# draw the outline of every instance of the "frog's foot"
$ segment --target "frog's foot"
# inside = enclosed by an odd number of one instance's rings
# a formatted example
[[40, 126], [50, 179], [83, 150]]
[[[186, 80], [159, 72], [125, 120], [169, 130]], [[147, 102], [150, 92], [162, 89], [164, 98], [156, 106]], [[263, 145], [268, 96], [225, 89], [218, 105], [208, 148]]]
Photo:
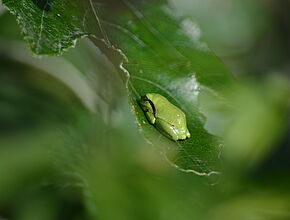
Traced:
[[188, 129], [187, 130], [186, 137], [187, 139], [191, 137], [191, 135]]
[[179, 137], [178, 140], [179, 141], [185, 140], [189, 138], [188, 137], [184, 135], [184, 136]]
[[190, 138], [190, 134], [188, 130], [187, 130], [186, 134], [185, 134], [181, 136], [179, 136], [178, 141], [180, 141], [185, 140]]

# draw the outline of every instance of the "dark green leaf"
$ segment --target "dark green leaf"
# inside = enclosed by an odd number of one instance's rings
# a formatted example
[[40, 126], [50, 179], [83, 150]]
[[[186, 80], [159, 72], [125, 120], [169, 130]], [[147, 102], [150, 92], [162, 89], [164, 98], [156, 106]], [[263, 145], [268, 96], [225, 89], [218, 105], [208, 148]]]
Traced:
[[[153, 3], [149, 1], [143, 1], [133, 4], [128, 1], [122, 1], [117, 8], [115, 3], [110, 3], [94, 6], [101, 11], [100, 20], [111, 44], [115, 47], [121, 49], [127, 60], [122, 66], [130, 75], [128, 85], [130, 101], [140, 127], [146, 139], [151, 143], [166, 150], [166, 154], [171, 153], [170, 158], [180, 169], [205, 175], [217, 170], [219, 166], [220, 143], [219, 139], [208, 133], [204, 128], [205, 117], [199, 111], [198, 101], [200, 90], [207, 89], [218, 94], [223, 90], [225, 86], [232, 82], [232, 78], [222, 63], [207, 47], [200, 39], [200, 30], [197, 24], [186, 18], [178, 17], [170, 7], [163, 1]], [[189, 129], [192, 137], [186, 141], [173, 142], [162, 135], [151, 125], [147, 121], [136, 100], [149, 92], [158, 93], [166, 97], [174, 104], [179, 107], [186, 113]], [[113, 11], [116, 16], [110, 16]]]
[[12, 13], [16, 15], [18, 23], [20, 24], [22, 32], [26, 41], [28, 42], [33, 52], [40, 55], [52, 55], [61, 54], [66, 49], [75, 45], [77, 39], [84, 37], [90, 32], [95, 34], [100, 33], [98, 24], [89, 22], [93, 16], [92, 11], [88, 9], [87, 2], [83, 1], [57, 0], [4, 0], [3, 2]]

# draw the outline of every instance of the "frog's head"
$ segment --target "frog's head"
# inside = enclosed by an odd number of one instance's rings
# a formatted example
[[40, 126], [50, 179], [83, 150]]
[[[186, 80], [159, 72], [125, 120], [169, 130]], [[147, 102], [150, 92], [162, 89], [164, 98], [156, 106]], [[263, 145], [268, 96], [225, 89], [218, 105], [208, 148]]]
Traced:
[[147, 118], [151, 124], [154, 124], [156, 119], [155, 116], [156, 110], [154, 104], [146, 94], [145, 96], [142, 96], [140, 100], [138, 102], [140, 106], [144, 112]]

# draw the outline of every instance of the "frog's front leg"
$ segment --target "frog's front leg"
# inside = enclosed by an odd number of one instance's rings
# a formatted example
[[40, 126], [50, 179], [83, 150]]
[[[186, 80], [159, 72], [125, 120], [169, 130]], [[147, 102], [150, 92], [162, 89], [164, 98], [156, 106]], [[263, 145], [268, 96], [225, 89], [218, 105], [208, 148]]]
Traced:
[[176, 141], [180, 139], [179, 136], [178, 130], [172, 125], [169, 123], [161, 119], [156, 119], [155, 124], [154, 124], [157, 129], [166, 136], [170, 138], [171, 139]]
[[145, 112], [145, 115], [148, 120], [150, 123], [150, 124], [154, 125], [152, 124], [155, 124], [156, 120], [155, 115], [154, 117], [154, 113], [153, 115], [152, 113], [148, 111], [149, 112]]

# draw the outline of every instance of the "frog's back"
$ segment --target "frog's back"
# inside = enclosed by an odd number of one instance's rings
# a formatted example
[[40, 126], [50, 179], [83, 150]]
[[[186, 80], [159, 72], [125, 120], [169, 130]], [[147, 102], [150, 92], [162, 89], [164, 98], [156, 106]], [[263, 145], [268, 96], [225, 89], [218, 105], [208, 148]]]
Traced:
[[[164, 97], [158, 94], [147, 94], [148, 98], [152, 100], [155, 104], [155, 116], [161, 119], [165, 119], [170, 123], [175, 125], [178, 120], [178, 124], [186, 124], [185, 114], [177, 107], [170, 102]], [[165, 117], [166, 115], [166, 118], [162, 118]]]

